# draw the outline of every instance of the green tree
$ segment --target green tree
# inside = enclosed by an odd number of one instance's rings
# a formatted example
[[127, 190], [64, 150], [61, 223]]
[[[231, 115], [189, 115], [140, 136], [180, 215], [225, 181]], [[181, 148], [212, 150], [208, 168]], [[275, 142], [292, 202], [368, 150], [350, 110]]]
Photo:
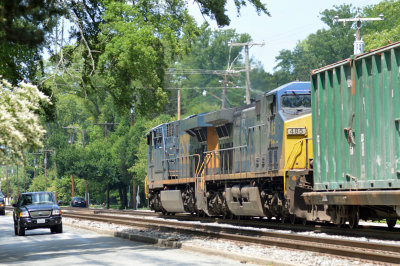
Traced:
[[391, 42], [395, 42], [400, 41], [400, 19], [399, 15], [400, 9], [400, 2], [393, 0], [386, 0], [374, 5], [368, 6], [363, 9], [363, 14], [367, 17], [377, 17], [382, 14], [384, 15], [384, 21], [379, 21], [364, 23], [361, 30], [363, 34], [363, 39], [365, 43], [365, 50], [375, 49], [382, 46], [386, 45]]
[[[211, 0], [195, 0], [200, 6], [200, 10], [203, 15], [207, 15], [216, 20], [217, 24], [220, 26], [226, 26], [230, 24], [230, 20], [226, 13], [226, 0], [215, 1]], [[267, 9], [263, 3], [259, 0], [248, 0], [249, 3], [253, 4], [256, 9], [258, 14], [263, 13], [269, 15]], [[234, 0], [236, 7], [239, 14], [241, 7], [246, 5], [246, 1], [242, 0]]]
[[49, 41], [49, 36], [56, 24], [57, 18], [62, 12], [55, 1], [49, 0], [14, 0], [12, 1], [2, 1], [0, 5], [0, 72], [3, 77], [15, 85], [20, 81], [25, 80], [33, 82], [36, 81], [36, 73], [42, 65], [41, 61], [42, 57], [41, 54], [42, 50]]
[[40, 124], [39, 117], [36, 112], [39, 108], [39, 104], [41, 101], [50, 103], [49, 98], [39, 91], [36, 86], [29, 84], [21, 83], [19, 87], [14, 87], [5, 80], [1, 80], [0, 83], [0, 164], [20, 163], [24, 161], [25, 157], [23, 152], [28, 149], [35, 149], [42, 146], [41, 138], [46, 132]]

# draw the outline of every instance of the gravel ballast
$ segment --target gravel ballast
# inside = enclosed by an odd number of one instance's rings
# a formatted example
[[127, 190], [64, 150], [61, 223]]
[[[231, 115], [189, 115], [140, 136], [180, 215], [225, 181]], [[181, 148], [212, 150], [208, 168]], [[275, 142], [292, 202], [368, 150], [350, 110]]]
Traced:
[[[67, 225], [95, 231], [99, 233], [111, 235], [135, 241], [158, 245], [161, 246], [175, 248], [180, 248], [191, 251], [198, 252], [210, 255], [216, 255], [233, 259], [238, 260], [244, 263], [251, 263], [263, 265], [269, 264], [278, 265], [376, 265], [384, 265], [382, 264], [373, 264], [369, 262], [353, 259], [349, 259], [328, 255], [323, 255], [314, 252], [302, 251], [280, 248], [273, 246], [267, 247], [254, 244], [247, 244], [232, 241], [175, 233], [139, 228], [109, 223], [89, 221], [63, 217], [63, 223]], [[385, 243], [392, 242], [393, 241], [385, 241]]]

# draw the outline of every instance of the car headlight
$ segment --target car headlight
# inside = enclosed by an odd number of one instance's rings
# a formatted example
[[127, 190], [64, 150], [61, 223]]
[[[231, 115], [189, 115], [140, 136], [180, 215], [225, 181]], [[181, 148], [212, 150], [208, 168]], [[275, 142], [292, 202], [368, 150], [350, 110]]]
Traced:
[[21, 218], [25, 218], [29, 217], [29, 212], [27, 211], [23, 211], [19, 213], [21, 214], [19, 215]]
[[61, 215], [61, 210], [59, 209], [53, 209], [52, 214], [53, 215]]

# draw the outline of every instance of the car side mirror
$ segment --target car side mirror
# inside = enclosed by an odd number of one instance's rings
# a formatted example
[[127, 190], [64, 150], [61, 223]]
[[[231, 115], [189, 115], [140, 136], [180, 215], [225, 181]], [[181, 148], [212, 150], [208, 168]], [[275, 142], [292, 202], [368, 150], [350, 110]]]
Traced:
[[12, 204], [13, 207], [17, 207], [18, 205], [15, 203]]

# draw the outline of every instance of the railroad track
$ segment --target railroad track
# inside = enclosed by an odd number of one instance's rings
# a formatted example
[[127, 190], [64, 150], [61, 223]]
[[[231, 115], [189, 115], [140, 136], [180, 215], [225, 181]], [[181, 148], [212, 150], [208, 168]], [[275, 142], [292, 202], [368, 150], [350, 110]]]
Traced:
[[[229, 220], [216, 217], [198, 217], [188, 214], [176, 214], [172, 216], [162, 214], [149, 211], [133, 210], [96, 209], [88, 208], [82, 208], [62, 207], [63, 213], [68, 212], [76, 212], [88, 214], [121, 214], [133, 216], [144, 216], [157, 217], [165, 219], [171, 219], [183, 221], [198, 221], [212, 223], [220, 223], [241, 226], [247, 226], [257, 228], [264, 228], [282, 230], [288, 230], [298, 232], [310, 232], [355, 237], [361, 237], [372, 238], [380, 240], [391, 240], [400, 241], [400, 228], [398, 227], [391, 230], [384, 226], [364, 226], [360, 225], [358, 229], [351, 229], [346, 227], [338, 228], [332, 224], [310, 223], [306, 225], [299, 224], [293, 225], [289, 223], [283, 223], [272, 220], [272, 221], [264, 219], [234, 220]], [[13, 210], [11, 206], [6, 206], [6, 210]]]
[[157, 217], [165, 219], [171, 219], [183, 221], [198, 221], [212, 223], [220, 223], [241, 226], [246, 226], [258, 228], [264, 228], [282, 230], [287, 230], [299, 232], [312, 232], [354, 237], [363, 237], [372, 238], [380, 240], [391, 240], [400, 241], [400, 228], [395, 228], [390, 230], [385, 226], [364, 226], [360, 225], [358, 229], [351, 229], [346, 227], [338, 228], [337, 226], [330, 224], [325, 225], [320, 223], [310, 223], [306, 225], [298, 224], [293, 225], [289, 223], [282, 223], [278, 221], [262, 219], [236, 220], [229, 220], [216, 217], [198, 217], [188, 214], [175, 214], [174, 216], [164, 215], [157, 213], [148, 211], [132, 210], [95, 209], [75, 208], [71, 208], [63, 208], [63, 211], [69, 211], [90, 213], [99, 214], [122, 214], [136, 216], [144, 216]]
[[373, 243], [349, 240], [335, 239], [324, 237], [307, 236], [287, 233], [265, 232], [253, 229], [247, 229], [229, 228], [219, 225], [185, 223], [181, 221], [175, 221], [156, 219], [149, 219], [142, 217], [136, 217], [112, 215], [100, 214], [84, 214], [69, 212], [63, 212], [64, 217], [118, 224], [165, 231], [171, 231], [179, 233], [204, 236], [220, 239], [230, 240], [267, 246], [274, 246], [298, 250], [309, 251], [333, 255], [377, 262], [398, 264], [400, 261], [400, 246], [378, 243]]

